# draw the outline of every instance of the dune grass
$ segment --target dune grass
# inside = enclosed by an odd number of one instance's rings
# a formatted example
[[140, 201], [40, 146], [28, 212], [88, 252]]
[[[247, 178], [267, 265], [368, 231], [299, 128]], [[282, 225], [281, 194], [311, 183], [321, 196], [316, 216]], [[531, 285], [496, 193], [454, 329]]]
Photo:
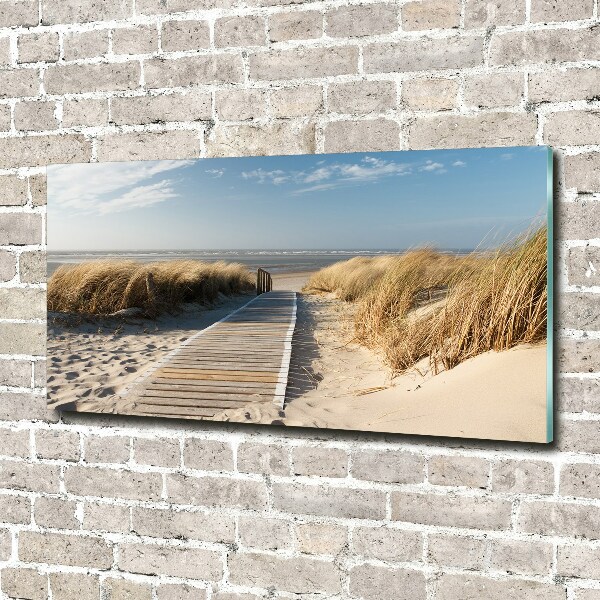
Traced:
[[62, 265], [53, 273], [48, 282], [48, 311], [98, 315], [108, 315], [124, 309], [140, 308], [147, 317], [154, 317], [162, 313], [176, 310], [182, 303], [195, 302], [206, 304], [214, 303], [220, 295], [232, 295], [252, 291], [255, 287], [254, 275], [242, 264], [221, 262], [209, 263], [190, 260], [181, 260], [147, 263], [113, 259], [86, 262], [74, 265]]
[[357, 303], [354, 325], [357, 340], [364, 345], [381, 352], [394, 373], [402, 373], [427, 356], [434, 372], [451, 368], [469, 358], [490, 350], [505, 350], [522, 343], [533, 343], [545, 340], [547, 308], [546, 251], [547, 230], [542, 228], [506, 245], [493, 253], [474, 253], [465, 257], [442, 254], [429, 249], [415, 250], [400, 256], [353, 259], [327, 267], [314, 275], [305, 288], [308, 293], [331, 292], [340, 298]]

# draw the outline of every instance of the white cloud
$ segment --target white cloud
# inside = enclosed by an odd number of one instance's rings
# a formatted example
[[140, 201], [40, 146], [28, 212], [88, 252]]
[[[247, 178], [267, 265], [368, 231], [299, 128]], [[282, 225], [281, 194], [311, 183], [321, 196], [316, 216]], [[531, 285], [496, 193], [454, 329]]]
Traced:
[[270, 183], [275, 185], [279, 185], [290, 180], [290, 175], [281, 170], [266, 171], [260, 168], [252, 171], [242, 172], [242, 177], [245, 179], [255, 179], [259, 184]]
[[467, 163], [461, 160], [457, 160], [452, 163], [453, 168], [454, 167], [465, 167]]
[[427, 160], [425, 164], [419, 168], [420, 171], [433, 172], [446, 172], [442, 163], [436, 162], [429, 160]]
[[219, 178], [223, 176], [226, 171], [227, 170], [223, 168], [219, 169], [214, 168], [216, 169], [209, 169], [205, 171], [207, 174], [211, 175], [215, 178]]
[[193, 161], [171, 161], [107, 163], [67, 165], [61, 165], [48, 167], [49, 196], [50, 202], [58, 208], [93, 214], [105, 214], [138, 208], [162, 202], [177, 196], [172, 186], [174, 182], [168, 178], [150, 184], [150, 179], [163, 173], [168, 173], [193, 164]]

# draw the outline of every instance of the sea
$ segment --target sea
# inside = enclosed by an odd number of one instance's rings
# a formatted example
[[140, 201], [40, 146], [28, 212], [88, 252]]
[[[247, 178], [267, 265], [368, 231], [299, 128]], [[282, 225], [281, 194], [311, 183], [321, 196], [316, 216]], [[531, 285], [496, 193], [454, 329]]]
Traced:
[[[210, 262], [222, 261], [243, 263], [253, 270], [262, 268], [274, 274], [279, 274], [314, 271], [320, 269], [336, 262], [347, 260], [359, 256], [371, 257], [394, 254], [399, 256], [407, 250], [293, 250], [247, 250], [234, 249], [230, 250], [167, 250], [113, 251], [48, 251], [47, 256], [47, 271], [49, 276], [62, 264], [74, 264], [101, 259], [130, 260], [145, 262], [172, 260], [194, 260]], [[448, 250], [444, 252], [463, 254], [468, 253], [468, 250]]]

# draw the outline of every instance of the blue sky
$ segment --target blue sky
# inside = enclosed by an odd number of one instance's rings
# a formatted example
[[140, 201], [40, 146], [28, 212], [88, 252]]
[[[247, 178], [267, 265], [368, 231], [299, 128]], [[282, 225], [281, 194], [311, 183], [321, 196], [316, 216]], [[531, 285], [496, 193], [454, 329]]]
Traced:
[[492, 247], [529, 227], [533, 219], [545, 216], [547, 200], [546, 179], [547, 151], [544, 147], [506, 148], [211, 159], [188, 161], [154, 161], [53, 166], [48, 168], [48, 250], [239, 249], [400, 249], [427, 244], [440, 248]]

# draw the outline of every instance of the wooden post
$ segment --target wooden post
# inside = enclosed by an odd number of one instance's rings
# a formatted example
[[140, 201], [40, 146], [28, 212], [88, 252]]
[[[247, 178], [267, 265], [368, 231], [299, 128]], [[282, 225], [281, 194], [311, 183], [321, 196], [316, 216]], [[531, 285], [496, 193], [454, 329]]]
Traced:
[[261, 268], [257, 269], [257, 281], [256, 285], [257, 291], [257, 295], [272, 291], [272, 277], [268, 272]]

